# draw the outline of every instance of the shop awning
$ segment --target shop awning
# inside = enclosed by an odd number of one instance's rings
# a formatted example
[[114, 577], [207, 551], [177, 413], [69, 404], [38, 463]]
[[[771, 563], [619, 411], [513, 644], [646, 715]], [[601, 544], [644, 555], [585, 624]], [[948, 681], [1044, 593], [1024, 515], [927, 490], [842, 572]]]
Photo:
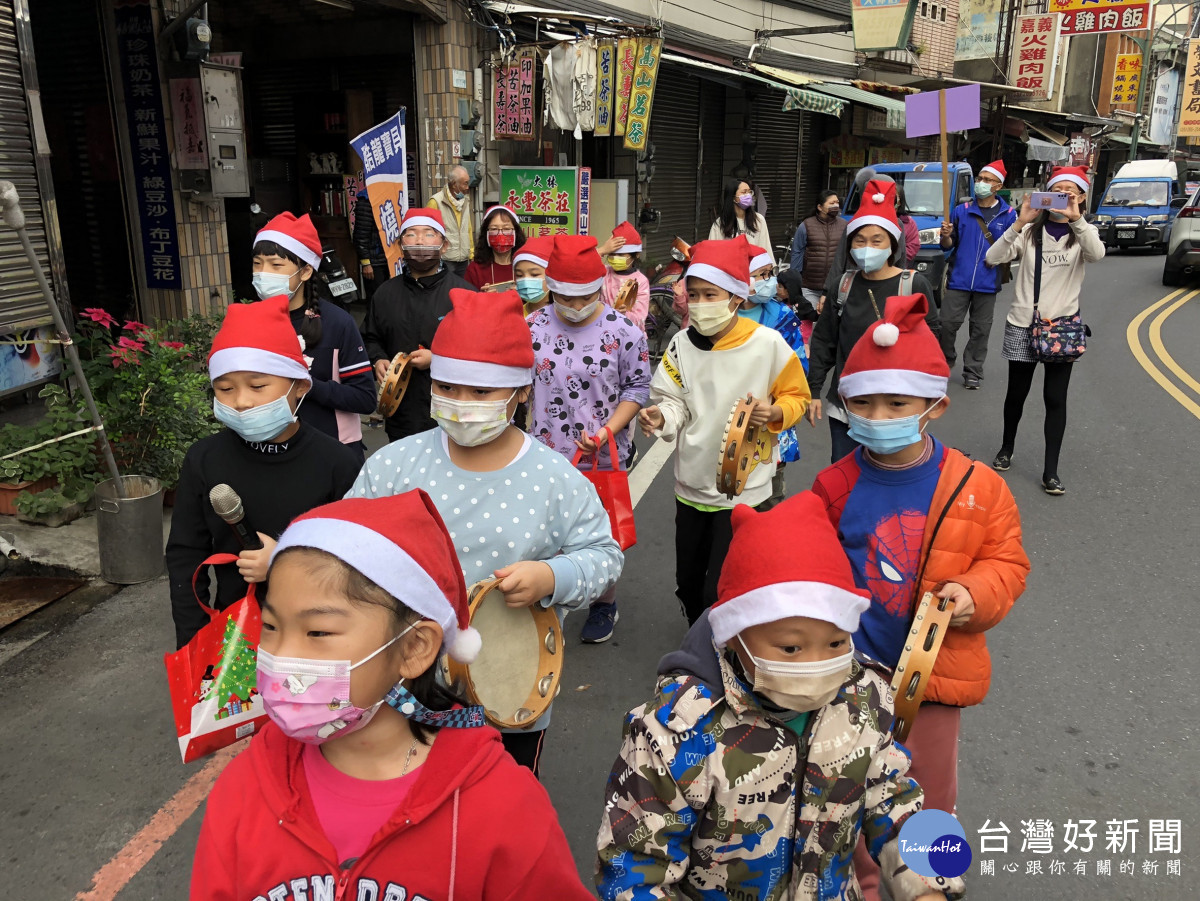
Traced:
[[1070, 156], [1068, 148], [1055, 143], [1034, 138], [1029, 138], [1026, 147], [1026, 157], [1030, 160], [1049, 162], [1066, 162]]
[[845, 106], [846, 101], [828, 95], [815, 90], [800, 88], [789, 88], [783, 104], [784, 111], [799, 110], [805, 110], [840, 117]]
[[1068, 143], [1069, 137], [1037, 123], [1032, 122], [1026, 119], [1020, 120], [1030, 130], [1040, 135], [1052, 143], [1061, 146]]
[[762, 75], [777, 81], [796, 86], [805, 86], [820, 80], [820, 78], [793, 70], [757, 63], [752, 63], [751, 68]]
[[980, 85], [980, 94], [981, 100], [989, 100], [1002, 95], [1008, 95], [1013, 99], [1018, 100], [1033, 93], [1031, 89], [1000, 83], [978, 82], [950, 77], [936, 78], [929, 77], [908, 82], [906, 86], [922, 91], [931, 91], [975, 84]]
[[715, 74], [725, 76], [727, 80], [744, 79], [768, 85], [776, 89], [786, 91], [790, 90], [789, 85], [778, 80], [761, 75], [745, 69], [724, 66], [671, 52], [663, 52], [661, 57], [663, 61], [682, 64], [695, 68], [706, 70]]
[[850, 85], [826, 83], [824, 82], [810, 86], [815, 90], [845, 100], [877, 108], [885, 111], [887, 128], [894, 130], [904, 130], [906, 121], [904, 100], [884, 96], [856, 88]]

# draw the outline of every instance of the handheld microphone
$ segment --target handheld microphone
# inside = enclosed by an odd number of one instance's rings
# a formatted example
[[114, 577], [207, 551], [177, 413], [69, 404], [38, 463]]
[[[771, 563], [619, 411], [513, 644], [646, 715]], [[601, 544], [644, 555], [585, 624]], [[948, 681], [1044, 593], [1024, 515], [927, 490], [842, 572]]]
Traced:
[[222, 483], [211, 488], [209, 495], [210, 502], [216, 514], [231, 527], [243, 549], [248, 550], [259, 550], [264, 546], [256, 531], [248, 526], [244, 521], [245, 512], [241, 498], [228, 484]]

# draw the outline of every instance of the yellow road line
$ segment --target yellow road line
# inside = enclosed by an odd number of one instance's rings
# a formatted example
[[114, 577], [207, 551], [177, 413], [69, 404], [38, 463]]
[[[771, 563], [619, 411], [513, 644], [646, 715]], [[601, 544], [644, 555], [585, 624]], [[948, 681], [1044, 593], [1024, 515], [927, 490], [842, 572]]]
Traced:
[[1162, 361], [1173, 373], [1189, 384], [1196, 385], [1194, 381], [1166, 352], [1161, 341], [1161, 326], [1163, 321], [1187, 301], [1200, 294], [1200, 290], [1188, 292], [1180, 288], [1148, 307], [1132, 320], [1127, 329], [1127, 342], [1135, 358], [1146, 372], [1173, 398], [1200, 420], [1200, 406], [1164, 374], [1154, 363], [1141, 344], [1139, 333], [1142, 324], [1159, 310], [1178, 298], [1178, 302], [1156, 320], [1151, 327], [1151, 342], [1156, 352], [1165, 357]]
[[1178, 364], [1167, 350], [1162, 340], [1162, 327], [1164, 322], [1190, 299], [1189, 295], [1185, 295], [1176, 301], [1155, 318], [1149, 329], [1149, 336], [1151, 346], [1167, 369], [1177, 375], [1181, 381], [1195, 392], [1200, 393], [1200, 383]]

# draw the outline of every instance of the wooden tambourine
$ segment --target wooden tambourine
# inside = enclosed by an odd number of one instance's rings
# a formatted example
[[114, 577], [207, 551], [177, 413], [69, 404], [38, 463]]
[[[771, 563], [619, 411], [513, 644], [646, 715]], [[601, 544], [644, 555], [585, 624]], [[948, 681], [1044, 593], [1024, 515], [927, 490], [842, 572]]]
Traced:
[[772, 451], [772, 440], [767, 426], [757, 427], [751, 426], [749, 420], [754, 406], [743, 397], [738, 400], [730, 413], [722, 440], [717, 470], [717, 489], [731, 499], [741, 494], [752, 471], [761, 463], [769, 459]]
[[691, 246], [678, 236], [673, 239], [671, 250], [677, 254], [676, 259], [680, 262], [690, 262], [691, 256]]
[[629, 278], [622, 283], [613, 301], [612, 305], [615, 310], [622, 313], [627, 312], [633, 305], [636, 299], [638, 286], [635, 279]]
[[449, 682], [459, 689], [471, 703], [483, 706], [488, 721], [499, 728], [528, 729], [544, 714], [559, 691], [563, 660], [563, 636], [556, 612], [537, 603], [528, 608], [509, 608], [502, 592], [498, 591], [499, 578], [474, 583], [468, 590], [470, 623], [482, 636], [482, 647], [477, 658], [468, 665], [446, 658], [446, 669]]
[[932, 592], [925, 592], [918, 607], [905, 641], [904, 648], [893, 676], [891, 685], [895, 698], [895, 716], [893, 731], [896, 740], [903, 742], [907, 737], [914, 723], [954, 610], [953, 600], [939, 598]]
[[389, 417], [396, 412], [408, 386], [412, 372], [411, 355], [401, 351], [392, 360], [386, 372], [382, 384], [378, 407], [378, 411], [385, 417]]

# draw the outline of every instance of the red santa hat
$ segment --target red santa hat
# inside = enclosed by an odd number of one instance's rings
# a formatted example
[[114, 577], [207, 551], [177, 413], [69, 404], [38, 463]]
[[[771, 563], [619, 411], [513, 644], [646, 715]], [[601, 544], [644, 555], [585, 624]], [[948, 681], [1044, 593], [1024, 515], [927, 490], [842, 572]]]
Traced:
[[490, 293], [454, 288], [449, 291], [453, 309], [446, 315], [437, 329], [431, 348], [432, 360], [429, 374], [434, 381], [490, 388], [519, 388], [531, 384], [534, 355], [530, 330], [524, 317], [522, 301], [516, 291]]
[[[823, 503], [812, 491], [804, 491], [766, 512], [757, 512], [746, 504], [735, 506], [732, 513], [732, 537], [717, 587], [718, 598], [708, 615], [715, 643], [722, 647], [746, 628], [798, 615], [826, 621], [848, 632], [856, 632], [861, 614], [870, 606], [870, 593], [856, 588], [851, 567]], [[780, 536], [804, 536], [805, 554], [779, 553]]]
[[312, 382], [311, 376], [303, 356], [303, 345], [290, 320], [287, 296], [281, 295], [249, 304], [232, 304], [227, 310], [222, 324], [214, 338], [208, 358], [210, 381], [235, 371], [253, 372]]
[[902, 231], [897, 218], [896, 209], [896, 186], [894, 182], [871, 179], [865, 185], [858, 210], [847, 225], [846, 234], [851, 234], [863, 226], [870, 225], [880, 226], [897, 240], [901, 239]]
[[273, 242], [290, 252], [314, 269], [319, 268], [322, 257], [322, 245], [316, 229], [308, 213], [298, 217], [289, 212], [283, 212], [272, 219], [256, 234], [254, 245], [267, 241]]
[[557, 236], [546, 270], [546, 283], [549, 290], [561, 296], [572, 297], [586, 297], [598, 291], [603, 284], [607, 270], [597, 251], [597, 239], [583, 235]]
[[612, 232], [613, 238], [623, 238], [627, 241], [623, 246], [614, 251], [614, 253], [625, 254], [641, 253], [643, 249], [642, 237], [633, 225], [627, 221], [621, 221]]
[[401, 235], [408, 227], [419, 226], [425, 226], [433, 229], [445, 238], [446, 232], [443, 219], [440, 210], [434, 208], [420, 207], [410, 207], [406, 212], [402, 220], [400, 230]]
[[470, 664], [478, 654], [482, 644], [480, 634], [470, 626], [466, 586], [452, 540], [436, 507], [424, 491], [418, 489], [386, 497], [344, 499], [316, 508], [296, 518], [281, 535], [271, 555], [271, 564], [288, 548], [310, 548], [328, 552], [372, 581], [421, 617], [436, 622], [443, 630], [446, 652], [456, 661]]
[[695, 277], [709, 282], [744, 300], [748, 297], [750, 292], [749, 255], [744, 242], [734, 240], [704, 240], [691, 247], [691, 261], [685, 274], [689, 278]]
[[555, 237], [547, 235], [529, 238], [513, 258], [513, 265], [523, 261], [532, 262], [543, 268], [547, 268], [555, 243]]
[[983, 167], [980, 171], [979, 175], [989, 174], [1000, 180], [1002, 185], [1006, 179], [1006, 169], [1002, 160], [996, 160]]
[[947, 392], [950, 372], [938, 340], [927, 325], [928, 302], [924, 294], [888, 297], [883, 319], [872, 324], [854, 346], [848, 356], [839, 379], [838, 393], [847, 398], [873, 394], [897, 394], [923, 398], [942, 398]]
[[1091, 190], [1086, 168], [1082, 167], [1054, 167], [1046, 184], [1050, 186], [1062, 181], [1068, 181], [1078, 186], [1083, 192]]
[[519, 226], [519, 218], [515, 212], [507, 206], [496, 204], [486, 210], [483, 217], [483, 225], [486, 226], [490, 218], [500, 212], [507, 213], [512, 219], [514, 226]]
[[748, 270], [752, 274], [766, 267], [770, 267], [774, 265], [774, 261], [770, 253], [764, 248], [755, 245], [747, 244], [748, 254]]

